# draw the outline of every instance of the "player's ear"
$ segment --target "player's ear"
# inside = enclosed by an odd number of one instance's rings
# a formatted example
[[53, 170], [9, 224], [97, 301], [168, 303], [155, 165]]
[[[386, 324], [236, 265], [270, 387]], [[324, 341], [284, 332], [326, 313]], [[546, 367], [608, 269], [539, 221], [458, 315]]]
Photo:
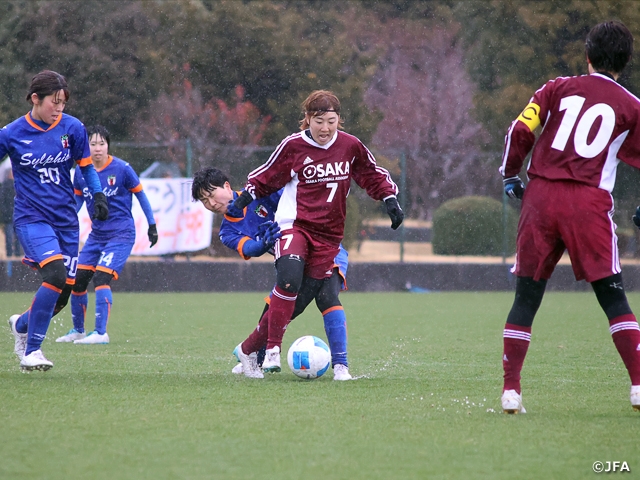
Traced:
[[34, 105], [38, 105], [40, 102], [38, 95], [36, 93], [32, 93], [31, 98], [31, 100]]

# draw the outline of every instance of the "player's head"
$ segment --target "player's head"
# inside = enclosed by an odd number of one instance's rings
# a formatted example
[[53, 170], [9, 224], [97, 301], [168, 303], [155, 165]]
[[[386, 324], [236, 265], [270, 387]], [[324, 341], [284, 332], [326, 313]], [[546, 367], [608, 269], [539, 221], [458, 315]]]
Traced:
[[101, 125], [94, 125], [87, 127], [87, 135], [88, 133], [90, 151], [93, 163], [100, 165], [107, 160], [110, 141], [110, 135], [107, 129]]
[[628, 29], [623, 23], [616, 21], [608, 21], [599, 24], [592, 28], [587, 36], [585, 47], [587, 57], [592, 66], [595, 71], [603, 71], [620, 74], [631, 58], [633, 50], [633, 39], [632, 35]]
[[210, 167], [197, 171], [194, 176], [192, 186], [192, 198], [196, 201], [201, 201], [205, 208], [215, 213], [223, 214], [226, 213], [229, 201], [233, 200], [233, 191], [230, 185], [228, 177], [224, 173], [218, 169]]
[[105, 141], [108, 147], [110, 145], [110, 134], [108, 130], [104, 126], [100, 125], [92, 125], [86, 128], [89, 139], [95, 136]]
[[309, 128], [312, 136], [315, 141], [321, 145], [326, 144], [334, 136], [337, 129], [342, 127], [343, 121], [340, 116], [341, 105], [339, 100], [336, 95], [329, 91], [323, 90], [318, 90], [311, 93], [305, 100], [302, 105], [304, 117], [300, 124], [302, 130]]
[[35, 75], [32, 79], [26, 98], [33, 106], [33, 113], [35, 118], [51, 124], [61, 115], [65, 105], [69, 98], [70, 94], [66, 80], [63, 76], [53, 71], [45, 70]]

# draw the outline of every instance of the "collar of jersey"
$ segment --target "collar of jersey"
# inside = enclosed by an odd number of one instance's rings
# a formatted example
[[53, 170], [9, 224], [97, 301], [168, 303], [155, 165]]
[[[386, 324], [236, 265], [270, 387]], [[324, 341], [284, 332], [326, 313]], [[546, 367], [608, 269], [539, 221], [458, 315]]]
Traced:
[[308, 128], [303, 133], [302, 137], [306, 142], [315, 147], [327, 150], [331, 146], [335, 143], [339, 133], [337, 130], [333, 138], [328, 142], [324, 145], [318, 144], [312, 137]]
[[95, 164], [94, 167], [97, 172], [100, 172], [107, 168], [109, 166], [113, 159], [112, 155], [108, 155], [107, 161], [105, 163], [103, 167], [99, 169], [95, 168]]
[[[228, 214], [224, 213], [224, 218], [228, 221], [234, 223], [242, 221], [246, 215], [247, 211], [247, 207], [246, 206], [243, 210], [243, 217], [241, 218], [231, 217], [226, 215]], [[235, 200], [241, 193], [241, 191], [234, 191], [233, 194], [233, 200]]]
[[57, 126], [61, 120], [63, 115], [61, 113], [58, 117], [54, 123], [49, 126], [46, 130], [39, 126], [34, 119], [33, 120], [31, 116], [29, 111], [25, 116], [25, 120], [34, 128], [40, 131], [45, 132], [51, 130]]
[[592, 74], [589, 75], [596, 76], [618, 83], [616, 81], [610, 74], [602, 72], [595, 72]]

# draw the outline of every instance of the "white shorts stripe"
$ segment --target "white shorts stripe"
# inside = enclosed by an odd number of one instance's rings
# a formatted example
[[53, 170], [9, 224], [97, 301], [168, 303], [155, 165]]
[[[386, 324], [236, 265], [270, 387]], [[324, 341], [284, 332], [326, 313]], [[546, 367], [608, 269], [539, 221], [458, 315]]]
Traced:
[[629, 321], [631, 322], [622, 322], [611, 325], [609, 329], [611, 334], [621, 331], [626, 330], [640, 330], [640, 328], [637, 322]]

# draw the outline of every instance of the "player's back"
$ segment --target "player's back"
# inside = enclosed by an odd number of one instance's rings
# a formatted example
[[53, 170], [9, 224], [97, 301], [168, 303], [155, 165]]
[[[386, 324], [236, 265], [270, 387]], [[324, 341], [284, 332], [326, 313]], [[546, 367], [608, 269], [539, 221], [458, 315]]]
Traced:
[[549, 82], [534, 94], [532, 102], [540, 106], [539, 116], [544, 128], [534, 148], [528, 174], [530, 178], [540, 177], [552, 180], [571, 180], [611, 191], [614, 185], [618, 159], [640, 168], [640, 139], [636, 139], [640, 112], [640, 101], [612, 79], [602, 74], [593, 74], [577, 77], [561, 77]]

